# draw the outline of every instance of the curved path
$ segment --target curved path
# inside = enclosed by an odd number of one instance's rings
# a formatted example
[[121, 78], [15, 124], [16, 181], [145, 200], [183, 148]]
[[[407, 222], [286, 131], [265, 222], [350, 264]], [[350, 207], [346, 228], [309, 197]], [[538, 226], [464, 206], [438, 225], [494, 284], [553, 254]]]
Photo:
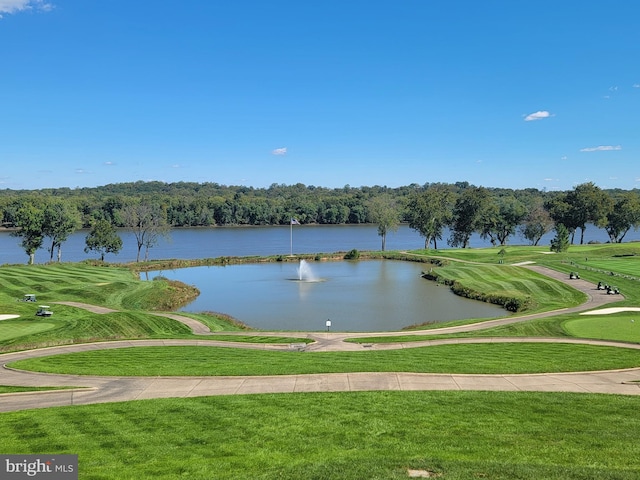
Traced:
[[[177, 377], [109, 377], [47, 374], [18, 371], [8, 368], [5, 364], [22, 359], [91, 350], [162, 345], [166, 346], [191, 345], [284, 350], [300, 347], [295, 345], [251, 344], [240, 342], [222, 342], [214, 340], [216, 334], [195, 320], [175, 314], [160, 314], [187, 324], [197, 334], [210, 336], [205, 340], [150, 340], [107, 342], [54, 347], [0, 355], [0, 385], [27, 386], [78, 387], [65, 390], [19, 393], [0, 395], [0, 411], [9, 411], [67, 405], [75, 405], [157, 398], [262, 393], [325, 392], [380, 390], [486, 390], [600, 393], [632, 395], [640, 395], [640, 368], [596, 372], [496, 375], [396, 373], [355, 373], [230, 377], [221, 376]], [[352, 333], [237, 332], [241, 335], [295, 336], [313, 339], [314, 343], [304, 348], [308, 351], [322, 351], [406, 348], [458, 343], [550, 342], [579, 343], [640, 349], [640, 345], [614, 342], [553, 338], [527, 338], [519, 337], [497, 338], [447, 339], [387, 344], [359, 344], [344, 342], [347, 338], [370, 336], [425, 335], [425, 331], [406, 332]], [[583, 280], [568, 280], [564, 274], [540, 266], [526, 266], [540, 273], [567, 283], [587, 294], [587, 302], [577, 307], [521, 317], [510, 317], [468, 325], [430, 330], [429, 335], [445, 334], [476, 330], [548, 316], [590, 310], [621, 300], [621, 295], [609, 295]], [[96, 313], [110, 313], [110, 309], [68, 302], [67, 305], [90, 309]], [[231, 332], [220, 332], [227, 336]]]

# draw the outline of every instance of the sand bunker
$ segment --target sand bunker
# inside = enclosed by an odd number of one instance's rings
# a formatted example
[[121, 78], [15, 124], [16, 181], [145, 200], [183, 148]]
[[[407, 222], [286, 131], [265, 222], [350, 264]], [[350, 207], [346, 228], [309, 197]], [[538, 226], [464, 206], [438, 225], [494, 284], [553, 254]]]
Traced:
[[17, 318], [20, 316], [18, 315], [12, 315], [4, 314], [0, 314], [0, 320], [7, 320]]
[[604, 315], [625, 312], [640, 312], [640, 308], [636, 307], [610, 307], [612, 308], [607, 308], [599, 310], [595, 310], [581, 313], [580, 315]]

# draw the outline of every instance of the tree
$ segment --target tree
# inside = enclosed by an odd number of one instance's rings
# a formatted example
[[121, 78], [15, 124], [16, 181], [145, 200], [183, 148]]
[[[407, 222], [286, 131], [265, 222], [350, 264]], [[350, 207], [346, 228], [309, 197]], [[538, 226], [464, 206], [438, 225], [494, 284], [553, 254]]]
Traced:
[[550, 199], [545, 202], [545, 209], [549, 212], [550, 216], [556, 225], [561, 224], [566, 228], [571, 236], [571, 243], [573, 243], [575, 231], [579, 227], [579, 223], [576, 218], [574, 210], [572, 206], [567, 200], [567, 194], [563, 193]]
[[44, 206], [39, 205], [34, 202], [26, 201], [17, 208], [14, 219], [14, 224], [17, 230], [11, 235], [22, 238], [21, 245], [29, 257], [28, 265], [32, 265], [35, 260], [35, 253], [42, 246], [43, 242]]
[[148, 252], [151, 247], [157, 244], [159, 237], [168, 235], [169, 229], [166, 220], [159, 207], [144, 203], [126, 205], [122, 211], [122, 216], [125, 227], [129, 228], [135, 236], [137, 244], [137, 253], [136, 262], [140, 262], [140, 255], [142, 247], [145, 246], [145, 262], [148, 258]]
[[452, 233], [448, 242], [452, 247], [461, 246], [463, 249], [468, 247], [471, 235], [476, 231], [481, 231], [488, 212], [492, 206], [492, 202], [487, 189], [483, 187], [467, 187], [460, 195], [456, 201], [453, 211]]
[[482, 225], [481, 238], [490, 238], [492, 245], [498, 244], [502, 246], [506, 245], [509, 237], [515, 234], [516, 229], [522, 222], [526, 214], [526, 208], [522, 202], [517, 199], [511, 194], [506, 196], [498, 196], [491, 205], [484, 209], [484, 212], [480, 219]]
[[625, 236], [632, 227], [637, 229], [640, 224], [640, 199], [636, 192], [628, 192], [617, 200], [612, 210], [607, 217], [607, 221], [605, 228], [612, 243], [621, 243]]
[[424, 248], [427, 249], [432, 241], [434, 249], [437, 249], [437, 240], [442, 239], [442, 234], [445, 227], [448, 226], [452, 219], [453, 201], [454, 194], [448, 189], [443, 186], [434, 186], [428, 188], [422, 192], [416, 192], [412, 194], [407, 205], [407, 215], [409, 222], [409, 226], [425, 238], [425, 243]]
[[535, 205], [529, 212], [521, 226], [521, 232], [524, 238], [530, 241], [532, 245], [537, 246], [542, 237], [553, 229], [554, 222], [548, 212], [540, 205]]
[[587, 223], [592, 223], [598, 226], [605, 225], [607, 216], [612, 211], [612, 201], [610, 197], [592, 182], [577, 185], [572, 191], [567, 194], [566, 201], [571, 207], [571, 216], [574, 221], [574, 226], [581, 229], [580, 245], [584, 243], [584, 234]]
[[101, 219], [95, 221], [90, 231], [85, 240], [86, 246], [84, 252], [95, 251], [99, 253], [102, 261], [104, 261], [105, 254], [110, 253], [118, 254], [122, 247], [122, 240], [117, 233], [115, 227], [107, 220]]
[[378, 225], [378, 234], [382, 240], [381, 250], [385, 252], [386, 244], [386, 236], [388, 231], [397, 231], [400, 221], [400, 215], [395, 201], [389, 194], [382, 194], [372, 198], [368, 203], [369, 218], [371, 222]]
[[68, 204], [59, 201], [47, 205], [44, 212], [43, 234], [50, 239], [51, 243], [48, 249], [50, 253], [50, 261], [53, 261], [54, 252], [57, 248], [57, 261], [61, 262], [61, 246], [68, 238], [80, 225], [80, 220], [78, 212], [69, 207]]
[[556, 225], [556, 236], [551, 240], [550, 251], [557, 253], [561, 253], [567, 251], [569, 246], [569, 230], [561, 223]]

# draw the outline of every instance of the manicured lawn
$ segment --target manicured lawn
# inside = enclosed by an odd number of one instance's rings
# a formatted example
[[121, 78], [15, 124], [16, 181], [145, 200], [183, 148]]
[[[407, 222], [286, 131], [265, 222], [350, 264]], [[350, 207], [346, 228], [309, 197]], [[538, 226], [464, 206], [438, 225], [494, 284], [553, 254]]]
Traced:
[[634, 276], [640, 278], [640, 255], [638, 256], [614, 257], [603, 259], [598, 257], [585, 260], [582, 264], [583, 265], [590, 268], [605, 271], [612, 271], [624, 275]]
[[464, 287], [483, 294], [491, 294], [495, 296], [512, 297], [525, 299], [529, 302], [530, 306], [525, 313], [553, 310], [564, 307], [578, 305], [586, 300], [586, 295], [564, 284], [526, 269], [507, 265], [496, 265], [474, 264], [459, 262], [451, 262], [443, 267], [432, 268], [432, 272], [444, 279], [457, 282]]
[[40, 320], [35, 317], [34, 319], [26, 320], [19, 319], [13, 320], [5, 320], [0, 323], [0, 342], [14, 338], [32, 335], [52, 329], [56, 327], [55, 323]]
[[640, 350], [585, 345], [522, 343], [489, 343], [485, 344], [457, 344], [382, 351], [340, 352], [292, 352], [253, 350], [218, 347], [141, 347], [83, 352], [12, 362], [11, 367], [55, 373], [138, 376], [175, 375], [269, 375], [358, 372], [410, 372], [498, 374], [580, 371], [640, 367]]
[[584, 338], [606, 339], [631, 342], [640, 343], [640, 312], [625, 312], [605, 315], [582, 315], [564, 323], [564, 327], [572, 336]]
[[66, 387], [26, 387], [6, 386], [0, 385], [0, 394], [12, 393], [25, 392], [37, 391], [54, 390], [64, 389]]
[[491, 479], [496, 480], [635, 480], [640, 477], [640, 445], [638, 441], [640, 397], [580, 394], [469, 392], [361, 392], [345, 393], [234, 396], [154, 400], [57, 408], [0, 414], [0, 442], [3, 454], [54, 452], [79, 454], [79, 476], [84, 480], [112, 479], [125, 480], [186, 478], [191, 480], [302, 479], [407, 479], [409, 469], [432, 472], [447, 480]]

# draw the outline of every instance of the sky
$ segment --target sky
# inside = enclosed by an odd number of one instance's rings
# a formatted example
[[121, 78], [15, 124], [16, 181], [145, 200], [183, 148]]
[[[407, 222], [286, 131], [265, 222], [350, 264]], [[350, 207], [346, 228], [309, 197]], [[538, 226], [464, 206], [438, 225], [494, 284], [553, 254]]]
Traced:
[[566, 191], [588, 181], [602, 188], [640, 189], [640, 2], [633, 0], [392, 0], [327, 0], [311, 2], [296, 0], [185, 0], [178, 2], [139, 0], [0, 0], [0, 189], [79, 188], [134, 181], [205, 182], [263, 188], [275, 184], [302, 184], [333, 188], [382, 185], [397, 187], [413, 184], [469, 182], [475, 186]]

